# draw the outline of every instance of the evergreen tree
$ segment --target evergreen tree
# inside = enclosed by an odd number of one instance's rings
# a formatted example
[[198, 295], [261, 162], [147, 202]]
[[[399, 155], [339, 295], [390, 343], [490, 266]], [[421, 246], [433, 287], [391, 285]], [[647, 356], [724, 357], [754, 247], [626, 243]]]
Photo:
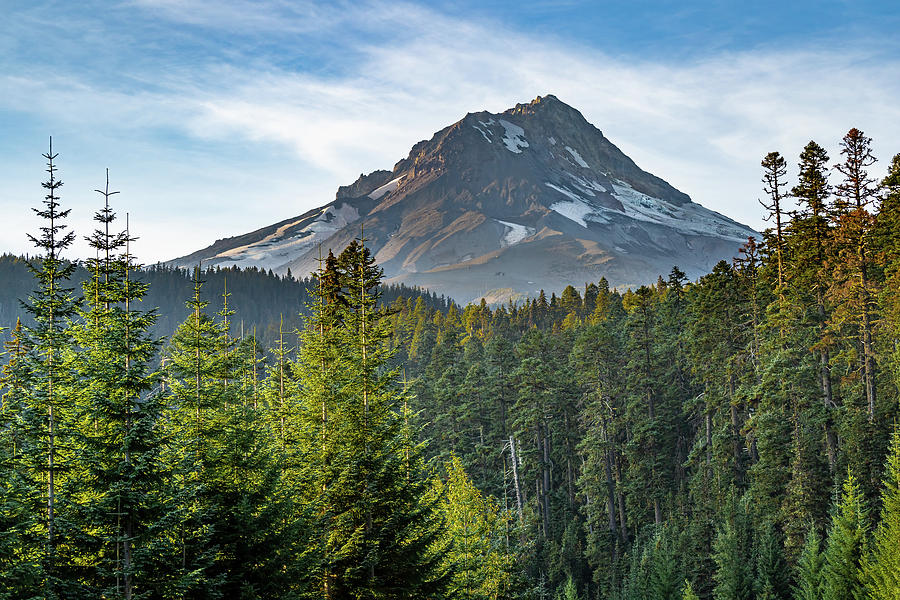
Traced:
[[561, 600], [579, 600], [579, 595], [573, 578], [569, 576], [565, 584], [558, 594], [557, 597]]
[[17, 321], [10, 340], [5, 344], [7, 359], [0, 380], [0, 389], [4, 390], [0, 407], [0, 479], [3, 483], [0, 487], [0, 598], [9, 599], [36, 597], [41, 588], [41, 552], [44, 546], [37, 524], [42, 516], [30, 502], [34, 494], [34, 482], [25, 469], [29, 453], [34, 450], [34, 440], [30, 437], [31, 409], [25, 402], [30, 384], [29, 379], [31, 374], [27, 367], [28, 349], [21, 320]]
[[69, 325], [78, 304], [67, 284], [76, 266], [62, 259], [62, 252], [72, 244], [76, 235], [63, 223], [71, 209], [61, 210], [58, 192], [63, 183], [58, 178], [51, 138], [50, 150], [46, 153], [48, 180], [42, 184], [46, 192], [42, 209], [32, 209], [44, 222], [39, 236], [28, 236], [41, 253], [35, 261], [27, 263], [38, 285], [24, 306], [34, 323], [24, 328], [25, 346], [29, 349], [21, 363], [28, 384], [23, 389], [21, 418], [24, 432], [21, 454], [17, 454], [15, 468], [26, 480], [27, 497], [23, 498], [29, 521], [23, 541], [35, 534], [44, 540], [37, 552], [37, 562], [42, 572], [42, 581], [38, 588], [43, 595], [52, 600], [77, 585], [62, 572], [69, 564], [68, 546], [72, 533], [68, 528], [71, 504], [65, 488], [67, 481], [65, 475], [70, 465], [72, 443], [72, 382], [69, 361], [71, 357], [71, 331]]
[[434, 502], [427, 501], [427, 486], [419, 451], [404, 434], [398, 405], [402, 398], [396, 369], [388, 369], [390, 352], [385, 343], [389, 332], [386, 311], [377, 307], [380, 272], [366, 247], [355, 241], [343, 251], [336, 262], [320, 270], [313, 315], [302, 335], [301, 354], [297, 366], [301, 379], [301, 442], [308, 452], [308, 465], [305, 477], [308, 496], [316, 512], [316, 527], [321, 533], [314, 579], [321, 594], [327, 598], [423, 598], [439, 592], [445, 586], [441, 547], [437, 543], [439, 522], [434, 516]]
[[459, 459], [454, 456], [446, 466], [447, 471], [446, 482], [439, 480], [435, 482], [435, 493], [440, 497], [439, 514], [445, 524], [445, 535], [449, 537], [449, 550], [445, 558], [446, 568], [452, 572], [449, 589], [450, 598], [458, 598], [462, 600], [504, 598], [509, 597], [511, 590], [513, 562], [508, 540], [505, 540], [508, 514], [501, 513], [492, 498], [485, 498], [473, 484], [466, 474]]
[[838, 250], [833, 291], [838, 300], [834, 322], [850, 320], [856, 324], [855, 334], [860, 346], [859, 359], [867, 417], [870, 424], [875, 419], [877, 395], [875, 351], [873, 337], [874, 284], [870, 252], [869, 234], [872, 224], [871, 209], [875, 203], [877, 187], [874, 179], [869, 176], [867, 170], [876, 160], [871, 151], [871, 139], [854, 127], [844, 137], [841, 143], [841, 153], [845, 161], [834, 166], [845, 177], [836, 188], [836, 197], [832, 209], [837, 224], [835, 233]]
[[682, 600], [699, 600], [699, 598], [694, 591], [692, 585], [689, 580], [685, 580], [682, 593]]
[[745, 507], [732, 490], [729, 501], [728, 510], [713, 546], [713, 555], [717, 569], [714, 577], [715, 585], [712, 597], [716, 600], [750, 600], [753, 596], [753, 564], [746, 559], [751, 553], [751, 542]]
[[785, 159], [777, 152], [769, 152], [760, 163], [764, 170], [763, 182], [764, 186], [764, 191], [769, 197], [769, 203], [759, 201], [768, 212], [766, 220], [774, 218], [775, 222], [775, 252], [777, 263], [777, 284], [780, 289], [784, 282], [784, 240], [782, 219], [784, 212], [782, 208], [783, 196], [782, 188], [786, 185], [785, 177], [787, 169]]
[[900, 598], [900, 428], [895, 427], [885, 471], [884, 485], [881, 497], [881, 517], [875, 532], [871, 554], [866, 558], [863, 568], [865, 579], [866, 598], [873, 600], [886, 600]]
[[809, 324], [816, 329], [811, 349], [819, 356], [819, 374], [822, 392], [824, 443], [830, 469], [834, 473], [837, 451], [837, 438], [834, 422], [834, 412], [837, 407], [831, 375], [831, 344], [825, 330], [830, 311], [827, 301], [828, 279], [826, 268], [832, 252], [830, 238], [832, 233], [828, 218], [828, 206], [831, 188], [828, 182], [827, 166], [830, 159], [826, 150], [811, 140], [800, 155], [798, 184], [792, 189], [792, 195], [797, 199], [799, 207], [789, 226], [789, 246], [792, 256], [790, 277], [792, 290], [797, 293], [790, 299], [795, 303], [815, 304], [814, 313], [810, 315]]
[[865, 597], [864, 582], [861, 566], [867, 547], [867, 516], [860, 487], [852, 473], [848, 471], [848, 476], [843, 486], [841, 497], [833, 515], [824, 556], [822, 596], [823, 600], [861, 600]]
[[820, 600], [822, 596], [822, 590], [823, 584], [822, 575], [824, 564], [824, 557], [820, 550], [820, 539], [816, 527], [812, 524], [808, 530], [807, 536], [796, 566], [795, 583], [793, 590], [793, 600]]
[[136, 269], [127, 245], [133, 240], [128, 231], [110, 232], [116, 214], [109, 205], [108, 173], [106, 187], [97, 191], [104, 196], [104, 207], [93, 217], [101, 226], [87, 240], [98, 256], [86, 262], [91, 278], [83, 284], [85, 303], [74, 331], [74, 339], [79, 347], [73, 366], [79, 381], [78, 417], [80, 446], [77, 459], [80, 476], [71, 486], [78, 499], [83, 557], [89, 568], [85, 578], [93, 593], [104, 597], [129, 599], [149, 593], [161, 593], [161, 580], [176, 563], [175, 552], [167, 546], [163, 533], [165, 514], [174, 507], [167, 506], [163, 483], [168, 474], [160, 463], [160, 448], [163, 443], [159, 422], [163, 407], [159, 393], [150, 393], [158, 379], [151, 366], [159, 344], [149, 335], [156, 313], [134, 310], [146, 293], [147, 284], [132, 279]]
[[219, 409], [225, 404], [222, 395], [219, 345], [221, 330], [204, 310], [209, 303], [202, 298], [202, 282], [199, 267], [194, 271], [194, 295], [186, 304], [190, 311], [188, 318], [179, 327], [169, 342], [163, 360], [168, 407], [165, 416], [166, 435], [174, 442], [165, 449], [163, 460], [174, 469], [171, 494], [177, 507], [171, 516], [173, 535], [181, 561], [170, 577], [173, 592], [192, 598], [212, 598], [218, 595], [222, 581], [213, 576], [213, 567], [217, 551], [213, 541], [213, 529], [217, 509], [205, 502], [210, 490], [214, 444], [211, 439], [220, 429]]
[[766, 521], [760, 529], [755, 541], [756, 572], [754, 589], [756, 600], [787, 600], [790, 596], [787, 566], [783, 556], [782, 543], [773, 523]]

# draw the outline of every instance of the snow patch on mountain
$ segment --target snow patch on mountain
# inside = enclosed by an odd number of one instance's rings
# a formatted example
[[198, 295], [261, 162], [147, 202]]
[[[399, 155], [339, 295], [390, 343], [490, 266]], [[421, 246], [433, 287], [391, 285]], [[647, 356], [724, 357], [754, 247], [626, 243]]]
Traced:
[[377, 200], [383, 196], [396, 190], [404, 176], [400, 176], [377, 188], [368, 195], [370, 199]]
[[590, 168], [588, 164], [584, 160], [578, 152], [578, 151], [568, 146], [565, 146], [566, 151], [572, 156], [578, 165], [584, 168]]
[[754, 235], [753, 231], [715, 212], [695, 203], [688, 203], [681, 206], [677, 206], [639, 192], [626, 182], [613, 183], [613, 194], [623, 205], [627, 217], [636, 220], [664, 225], [685, 233], [712, 236], [739, 242], [746, 240], [749, 235]]
[[573, 192], [565, 188], [560, 187], [548, 182], [544, 182], [546, 186], [551, 188], [566, 196], [569, 200], [556, 202], [549, 206], [550, 209], [580, 225], [587, 228], [587, 221], [602, 223], [608, 223], [609, 220], [597, 213], [597, 209], [584, 198]]
[[481, 134], [488, 143], [492, 143], [491, 139], [488, 136], [486, 132], [476, 125], [472, 125], [472, 127], [481, 133]]
[[481, 134], [488, 143], [492, 143], [491, 135], [493, 137], [493, 132], [491, 129], [491, 125], [495, 124], [494, 118], [490, 118], [486, 121], [478, 120], [479, 125], [472, 125], [472, 127], [481, 133]]
[[523, 128], [503, 119], [499, 119], [499, 123], [504, 127], [504, 133], [503, 142], [509, 151], [518, 154], [522, 152], [522, 148], [529, 148], [529, 143], [524, 137], [525, 132]]
[[[330, 205], [326, 207], [314, 218], [310, 221], [308, 217], [282, 225], [276, 231], [256, 242], [228, 250], [212, 257], [227, 260], [230, 266], [234, 265], [242, 268], [254, 266], [263, 269], [277, 268], [349, 224], [359, 219], [360, 215], [356, 208], [346, 202], [337, 207]], [[308, 220], [308, 225], [292, 231], [296, 227]]]
[[573, 180], [574, 184], [579, 190], [592, 197], [597, 195], [593, 192], [609, 193], [610, 191], [602, 184], [593, 179], [589, 180], [581, 176], [568, 172], [564, 173]]
[[527, 237], [535, 233], [535, 229], [530, 227], [497, 219], [500, 224], [504, 225], [507, 229], [501, 239], [501, 247], [507, 247], [515, 244], [521, 241]]

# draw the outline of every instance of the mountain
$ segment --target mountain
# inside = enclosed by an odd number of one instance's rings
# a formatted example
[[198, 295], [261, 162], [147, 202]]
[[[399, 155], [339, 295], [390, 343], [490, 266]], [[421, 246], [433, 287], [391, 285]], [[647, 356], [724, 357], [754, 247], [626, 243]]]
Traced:
[[221, 240], [197, 252], [169, 262], [177, 267], [204, 264], [255, 266], [302, 277], [317, 267], [320, 252], [338, 251], [363, 232], [389, 282], [424, 287], [462, 302], [487, 298], [490, 302], [535, 294], [606, 277], [612, 286], [622, 287], [654, 282], [676, 265], [693, 278], [707, 272], [718, 260], [731, 258], [753, 230], [695, 202], [660, 178], [641, 169], [576, 110], [550, 94], [500, 113], [474, 112], [415, 146], [392, 170], [377, 170], [339, 188], [334, 201], [307, 213], [246, 234]]

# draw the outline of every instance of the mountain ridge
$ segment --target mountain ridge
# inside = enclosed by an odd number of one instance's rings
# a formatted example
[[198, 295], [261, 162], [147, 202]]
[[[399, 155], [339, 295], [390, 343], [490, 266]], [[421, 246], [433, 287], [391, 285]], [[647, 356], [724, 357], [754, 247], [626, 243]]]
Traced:
[[464, 302], [485, 297], [497, 301], [605, 278], [617, 288], [649, 283], [676, 265], [693, 277], [707, 272], [719, 259], [733, 257], [739, 245], [756, 231], [703, 207], [659, 177], [642, 170], [575, 109], [549, 94], [499, 113], [473, 112], [412, 146], [410, 152], [389, 170], [376, 170], [337, 190], [335, 200], [321, 207], [246, 234], [216, 241], [213, 245], [168, 263], [179, 266], [206, 263], [262, 267], [303, 276], [318, 267], [319, 247], [338, 250], [363, 232], [389, 282], [425, 287]]

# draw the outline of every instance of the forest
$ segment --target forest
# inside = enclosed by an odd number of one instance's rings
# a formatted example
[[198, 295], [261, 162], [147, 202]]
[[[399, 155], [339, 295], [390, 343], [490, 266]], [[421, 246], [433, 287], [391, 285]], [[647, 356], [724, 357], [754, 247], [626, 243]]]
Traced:
[[[762, 159], [763, 206], [771, 226], [760, 239], [750, 238], [734, 260], [691, 283], [677, 267], [640, 289], [612, 290], [604, 279], [517, 304], [459, 306], [416, 291], [384, 298], [380, 270], [362, 240], [331, 250], [310, 281], [303, 318], [262, 341], [240, 322], [250, 307], [204, 285], [216, 272], [197, 270], [188, 276], [183, 308], [147, 309], [151, 287], [130, 251], [134, 239], [119, 224], [107, 190], [89, 241], [97, 255], [80, 265], [64, 260], [75, 234], [66, 228], [55, 155], [49, 153], [36, 256], [27, 261], [33, 278], [22, 305], [29, 315], [6, 331], [0, 432], [0, 598], [292, 599], [309, 598], [535, 599], [896, 600], [900, 589], [900, 154], [877, 176], [871, 138], [851, 128], [834, 159], [812, 141], [799, 154], [797, 179], [789, 182], [786, 158], [774, 151]], [[181, 323], [165, 337], [154, 327], [164, 317]]]

